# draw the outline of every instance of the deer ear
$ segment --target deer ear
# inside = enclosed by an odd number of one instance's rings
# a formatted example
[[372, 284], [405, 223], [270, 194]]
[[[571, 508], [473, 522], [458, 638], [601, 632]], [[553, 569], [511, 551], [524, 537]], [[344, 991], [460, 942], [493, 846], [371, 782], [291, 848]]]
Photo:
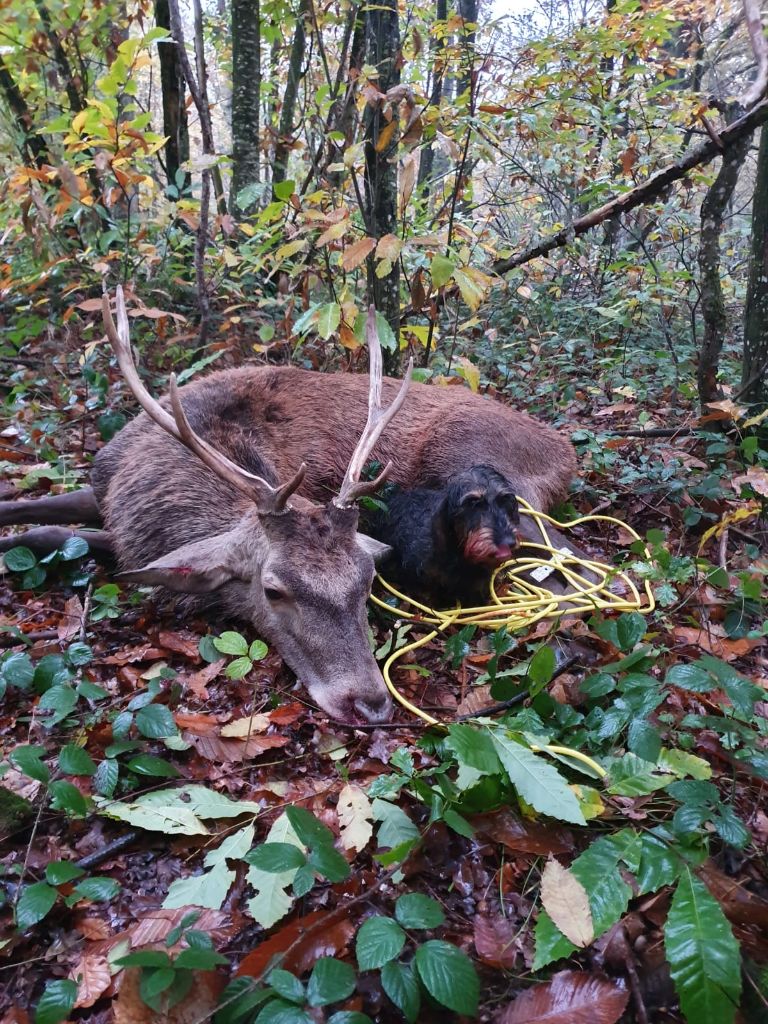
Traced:
[[232, 555], [235, 549], [235, 538], [231, 532], [184, 545], [139, 569], [118, 573], [119, 578], [132, 583], [162, 586], [174, 592], [200, 594], [214, 591], [239, 574], [232, 566]]
[[357, 532], [356, 539], [358, 546], [364, 551], [373, 557], [375, 563], [379, 563], [392, 552], [392, 548], [388, 545], [360, 532]]

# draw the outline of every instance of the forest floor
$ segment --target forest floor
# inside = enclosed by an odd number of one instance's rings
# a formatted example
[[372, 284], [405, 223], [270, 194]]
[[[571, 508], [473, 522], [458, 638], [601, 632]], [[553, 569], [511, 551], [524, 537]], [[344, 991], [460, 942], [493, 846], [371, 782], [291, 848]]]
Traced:
[[[69, 1019], [94, 1024], [208, 1020], [232, 973], [259, 978], [275, 953], [287, 953], [280, 966], [303, 978], [320, 956], [353, 963], [357, 926], [373, 911], [388, 915], [398, 894], [418, 891], [439, 903], [445, 921], [426, 932], [462, 948], [480, 972], [480, 1020], [540, 1020], [506, 1011], [516, 996], [551, 973], [534, 970], [539, 877], [547, 857], [568, 865], [593, 837], [670, 825], [681, 807], [655, 783], [601, 795], [601, 810], [586, 829], [534, 814], [525, 804], [464, 802], [461, 811], [473, 834], [462, 835], [427, 807], [422, 794], [442, 756], [438, 740], [402, 707], [388, 727], [360, 730], [337, 726], [313, 707], [273, 651], [256, 660], [241, 679], [209, 638], [239, 624], [182, 620], [114, 582], [92, 562], [62, 556], [56, 564], [13, 562], [0, 581], [0, 635], [6, 691], [0, 709], [3, 768], [3, 799], [1, 859], [6, 897], [0, 946], [0, 1022], [18, 1024]], [[735, 678], [766, 686], [764, 558], [758, 500], [730, 482], [743, 468], [734, 434], [717, 436], [713, 423], [672, 438], [622, 437], [638, 420], [632, 402], [605, 403], [577, 410], [583, 481], [572, 502], [578, 513], [600, 506], [639, 531], [663, 530], [648, 571], [660, 603], [638, 648], [595, 622], [575, 627], [585, 656], [549, 682], [550, 705], [528, 701], [562, 738], [596, 758], [659, 742], [707, 761], [715, 791], [685, 835], [703, 851], [696, 868], [729, 920], [744, 955], [746, 1003], [760, 1019], [759, 966], [768, 963], [768, 821], [763, 740], [768, 703], [753, 698], [734, 717]], [[664, 886], [645, 895], [629, 892], [625, 912], [594, 944], [557, 965], [583, 973], [559, 975], [561, 986], [592, 979], [594, 1020], [681, 1021], [662, 936], [672, 889]], [[65, 409], [31, 368], [29, 411], [0, 436], [7, 475], [0, 499], [40, 495], [69, 485], [54, 465], [84, 479], [88, 461], [101, 441], [81, 388]], [[330, 829], [352, 870], [342, 881], [318, 880], [274, 922], [254, 901], [254, 872], [242, 857], [290, 804], [301, 805]], [[446, 721], [494, 702], [476, 683], [494, 656], [488, 638], [478, 633], [447, 643], [438, 637], [394, 674], [408, 699]], [[174, 1008], [158, 1016], [144, 1001], [139, 962], [125, 968], [117, 962], [133, 950], [178, 950], [182, 932], [203, 933], [200, 958], [175, 965], [172, 984], [192, 989]], [[400, 778], [387, 795], [415, 821], [422, 837], [400, 864], [387, 862], [386, 822], [372, 810], [370, 787], [383, 796], [394, 769]], [[622, 686], [622, 661], [640, 650], [646, 658], [634, 671], [659, 682], [658, 703], [642, 711], [653, 737], [627, 739], [636, 711]], [[340, 1009], [386, 1022], [404, 1019], [385, 994], [377, 971], [362, 972]], [[731, 669], [730, 687], [661, 684], [673, 666], [699, 664], [704, 655]], [[605, 524], [579, 530], [579, 541], [613, 559], [629, 539]], [[506, 650], [495, 667], [507, 670], [529, 657], [542, 637], [539, 629]], [[39, 1001], [52, 979], [75, 979], [74, 1000], [54, 987], [48, 1011]], [[373, 614], [377, 649], [392, 641], [393, 620]], [[427, 1000], [417, 1019], [445, 1020], [446, 1010]], [[209, 809], [194, 786], [227, 798]], [[328, 1020], [317, 1007], [283, 1019]], [[137, 811], [139, 795], [167, 794]], [[705, 530], [719, 523], [725, 527], [703, 542]], [[218, 853], [226, 838], [236, 839], [228, 853]], [[189, 904], [206, 907], [190, 917]]]

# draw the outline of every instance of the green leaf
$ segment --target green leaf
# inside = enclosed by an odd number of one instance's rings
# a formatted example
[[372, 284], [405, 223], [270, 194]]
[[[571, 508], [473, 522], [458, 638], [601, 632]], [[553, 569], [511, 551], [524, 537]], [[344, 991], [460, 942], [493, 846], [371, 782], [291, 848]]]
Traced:
[[662, 827], [641, 833], [641, 848], [639, 869], [636, 876], [640, 895], [654, 892], [666, 885], [671, 885], [679, 875], [682, 865], [681, 857], [674, 850], [674, 838]]
[[373, 1024], [370, 1017], [365, 1014], [354, 1011], [341, 1011], [332, 1015], [328, 1020], [328, 1024]]
[[406, 893], [397, 900], [395, 907], [395, 916], [398, 922], [405, 928], [432, 929], [440, 926], [444, 920], [444, 913], [442, 908], [436, 900], [420, 893]]
[[67, 744], [61, 750], [59, 757], [59, 768], [64, 773], [79, 776], [89, 776], [95, 774], [97, 766], [88, 753], [80, 746], [73, 744]]
[[35, 1024], [58, 1024], [68, 1018], [73, 1008], [77, 996], [78, 986], [76, 982], [68, 979], [58, 979], [47, 983], [43, 993], [37, 1005], [35, 1015]]
[[295, 181], [291, 180], [285, 180], [274, 184], [273, 189], [276, 198], [285, 201], [289, 200], [295, 190]]
[[528, 665], [528, 677], [533, 685], [539, 689], [546, 685], [553, 677], [556, 667], [556, 656], [554, 651], [551, 647], [544, 645], [537, 650], [531, 659]]
[[90, 663], [93, 659], [93, 653], [92, 648], [87, 644], [78, 642], [70, 645], [67, 650], [67, 658], [71, 665], [78, 667]]
[[151, 704], [138, 710], [135, 716], [136, 727], [143, 736], [154, 739], [175, 735], [177, 731], [172, 715], [169, 709], [163, 705], [157, 704]]
[[72, 561], [83, 557], [87, 555], [89, 551], [89, 546], [87, 542], [84, 538], [77, 536], [70, 536], [59, 549], [59, 554], [62, 561]]
[[268, 645], [261, 640], [254, 640], [251, 644], [248, 651], [248, 656], [253, 662], [262, 660], [268, 654]]
[[93, 779], [95, 791], [99, 794], [109, 797], [113, 795], [119, 776], [119, 766], [117, 761], [111, 758], [105, 758], [99, 765]]
[[9, 753], [9, 760], [18, 770], [29, 777], [45, 784], [50, 780], [50, 773], [47, 767], [41, 760], [41, 756], [45, 754], [45, 748], [40, 746], [20, 746]]
[[88, 812], [88, 802], [79, 789], [73, 784], [64, 780], [58, 780], [50, 783], [49, 790], [52, 809], [61, 810], [70, 815], [78, 817], [85, 817]]
[[45, 727], [49, 728], [63, 720], [67, 717], [77, 704], [77, 693], [71, 686], [62, 684], [53, 686], [42, 695], [38, 705], [39, 709], [54, 712], [51, 716], [45, 718], [44, 723]]
[[316, 962], [307, 986], [307, 1000], [310, 1006], [317, 1007], [347, 999], [355, 989], [356, 979], [354, 969], [348, 964], [330, 957], [323, 957]]
[[304, 1003], [305, 999], [305, 992], [304, 987], [299, 979], [289, 971], [280, 969], [275, 969], [269, 974], [268, 983], [280, 996], [289, 1001], [300, 1005]]
[[616, 623], [616, 632], [619, 649], [624, 652], [632, 651], [646, 633], [646, 622], [644, 616], [637, 612], [627, 612], [620, 615]]
[[93, 876], [82, 881], [77, 884], [74, 891], [78, 899], [87, 899], [96, 902], [106, 902], [114, 898], [119, 892], [121, 888], [120, 883], [110, 878], [103, 876]]
[[7, 683], [20, 689], [26, 689], [34, 679], [40, 664], [36, 668], [33, 664], [29, 655], [25, 652], [14, 652], [4, 658], [0, 664], [0, 672]]
[[449, 744], [460, 761], [479, 771], [495, 774], [501, 772], [501, 766], [490, 736], [487, 731], [470, 725], [460, 724], [452, 724], [449, 728]]
[[420, 833], [417, 827], [404, 811], [396, 805], [388, 801], [377, 798], [372, 801], [372, 816], [374, 820], [380, 822], [377, 838], [380, 847], [389, 847], [394, 849], [408, 843], [412, 843], [419, 838]]
[[665, 928], [665, 947], [671, 974], [679, 996], [681, 1008], [687, 1020], [696, 1024], [728, 1024], [733, 1021], [741, 992], [741, 970], [739, 946], [719, 905], [703, 883], [685, 865], [673, 896]]
[[359, 970], [364, 971], [379, 968], [399, 955], [405, 943], [406, 935], [402, 928], [391, 918], [376, 915], [369, 918], [361, 925], [356, 938], [356, 954]]
[[58, 896], [57, 890], [45, 882], [37, 882], [25, 887], [22, 892], [16, 908], [16, 922], [19, 930], [23, 931], [42, 920], [54, 906]]
[[210, 635], [206, 635], [200, 639], [198, 646], [198, 650], [203, 660], [207, 663], [211, 664], [217, 661], [221, 660], [220, 653], [216, 647], [215, 642], [217, 638]]
[[304, 1010], [295, 1005], [281, 999], [274, 999], [265, 1005], [256, 1018], [255, 1024], [314, 1024], [313, 1018], [308, 1015]]
[[430, 267], [433, 285], [438, 288], [446, 284], [450, 279], [454, 272], [455, 266], [450, 260], [441, 255], [435, 255], [432, 259]]
[[321, 306], [318, 313], [317, 328], [318, 333], [323, 340], [328, 340], [338, 327], [341, 319], [341, 310], [339, 304], [335, 302], [331, 302]]
[[192, 948], [186, 948], [180, 952], [173, 962], [175, 968], [183, 968], [193, 970], [210, 970], [219, 965], [225, 965], [229, 963], [226, 957], [212, 949]]
[[382, 986], [387, 996], [403, 1014], [409, 1024], [416, 1024], [421, 1006], [421, 995], [418, 983], [412, 967], [404, 965], [396, 961], [391, 961], [383, 966], [381, 973]]
[[627, 743], [630, 750], [640, 758], [655, 765], [660, 754], [662, 745], [660, 733], [647, 719], [637, 718], [630, 721], [627, 734]]
[[285, 813], [297, 836], [304, 845], [312, 847], [318, 844], [323, 845], [333, 845], [333, 833], [307, 810], [298, 806], [288, 805]]
[[267, 842], [257, 847], [246, 855], [245, 860], [261, 870], [271, 873], [279, 873], [302, 867], [306, 862], [306, 856], [299, 848], [292, 844], [279, 842]]
[[64, 884], [82, 876], [86, 872], [74, 864], [67, 861], [56, 861], [50, 863], [46, 866], [45, 873], [46, 880], [52, 885], [56, 886]]
[[247, 656], [248, 652], [248, 643], [242, 635], [233, 631], [225, 631], [218, 637], [213, 638], [213, 644], [217, 651], [224, 654], [232, 655]]
[[169, 967], [155, 969], [149, 968], [142, 971], [140, 982], [140, 997], [151, 1009], [156, 1007], [155, 999], [175, 982], [176, 972]]
[[136, 773], [145, 776], [175, 778], [179, 776], [179, 772], [174, 766], [164, 759], [152, 755], [142, 754], [133, 758], [128, 762], [127, 767]]
[[350, 876], [350, 867], [346, 860], [334, 847], [323, 844], [318, 844], [311, 851], [307, 859], [309, 864], [323, 877], [333, 883], [341, 882]]
[[708, 673], [696, 664], [677, 664], [668, 671], [665, 678], [665, 685], [672, 685], [695, 692], [709, 692], [717, 686]]
[[308, 893], [312, 888], [315, 882], [315, 872], [313, 867], [308, 862], [296, 871], [293, 880], [293, 894], [296, 898], [300, 898]]
[[229, 679], [240, 679], [245, 677], [252, 669], [252, 663], [249, 657], [243, 656], [235, 659], [226, 667], [225, 674]]
[[164, 950], [145, 949], [136, 951], [118, 959], [115, 962], [118, 967], [147, 967], [162, 968], [171, 966], [171, 961], [169, 956]]
[[443, 1005], [457, 1013], [472, 1017], [477, 1011], [479, 992], [479, 982], [474, 966], [467, 956], [455, 946], [442, 940], [430, 940], [418, 948], [415, 955], [415, 963], [420, 979], [431, 996]]
[[608, 789], [611, 794], [625, 796], [632, 796], [645, 795], [667, 786], [671, 780], [668, 774], [654, 774], [654, 766], [633, 753], [629, 753], [611, 763], [609, 771], [609, 782]]
[[34, 567], [37, 563], [37, 558], [33, 552], [28, 548], [24, 546], [19, 546], [10, 549], [3, 554], [3, 558], [6, 568], [14, 572], [24, 572]]
[[502, 728], [493, 728], [490, 732], [497, 753], [511, 781], [525, 801], [538, 811], [558, 819], [578, 824], [587, 824], [575, 795], [564, 779], [554, 767], [522, 744], [510, 738]]

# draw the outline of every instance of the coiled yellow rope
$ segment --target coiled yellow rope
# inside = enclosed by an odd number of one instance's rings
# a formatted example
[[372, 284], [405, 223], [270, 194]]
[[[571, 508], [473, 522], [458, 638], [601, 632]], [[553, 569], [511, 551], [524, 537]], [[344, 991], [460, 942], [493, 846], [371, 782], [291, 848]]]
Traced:
[[[580, 557], [560, 550], [552, 544], [545, 523], [566, 530], [588, 522], [604, 522], [619, 526], [637, 540], [642, 539], [635, 530], [616, 518], [602, 515], [585, 515], [562, 524], [534, 509], [523, 498], [518, 498], [521, 513], [534, 519], [541, 535], [541, 543], [525, 542], [525, 547], [541, 550], [541, 557], [529, 556], [514, 559], [497, 568], [491, 580], [489, 605], [440, 611], [431, 608], [402, 593], [381, 577], [376, 577], [382, 588], [399, 602], [397, 607], [373, 593], [370, 598], [378, 607], [399, 618], [434, 626], [429, 633], [392, 653], [384, 663], [383, 676], [390, 693], [406, 709], [430, 725], [441, 725], [440, 721], [410, 703], [391, 682], [391, 669], [395, 662], [425, 645], [452, 626], [474, 625], [484, 629], [495, 630], [504, 627], [511, 631], [527, 628], [540, 620], [561, 615], [576, 615], [597, 611], [639, 611], [648, 614], [656, 607], [650, 583], [646, 580], [641, 591], [627, 574], [599, 561]], [[521, 577], [535, 569], [558, 571], [574, 591], [560, 595]], [[569, 748], [552, 746], [543, 749], [581, 760], [602, 776], [605, 771], [585, 754]], [[623, 597], [610, 590], [610, 582], [620, 580], [631, 596]], [[580, 575], [579, 569], [593, 574], [598, 578], [593, 582]], [[503, 594], [497, 593], [496, 584], [503, 579], [505, 589]]]

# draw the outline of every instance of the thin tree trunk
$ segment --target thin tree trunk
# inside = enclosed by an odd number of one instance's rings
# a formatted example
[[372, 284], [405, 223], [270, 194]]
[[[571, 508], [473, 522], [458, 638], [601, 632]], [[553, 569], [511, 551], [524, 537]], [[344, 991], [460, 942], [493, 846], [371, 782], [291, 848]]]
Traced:
[[39, 167], [45, 163], [47, 158], [47, 147], [44, 139], [33, 131], [33, 117], [25, 99], [11, 73], [5, 64], [0, 53], [0, 87], [16, 124], [20, 137], [19, 148], [26, 163], [34, 163]]
[[[727, 321], [720, 274], [720, 238], [724, 216], [738, 180], [739, 172], [747, 153], [751, 136], [746, 136], [723, 154], [721, 166], [701, 205], [701, 234], [699, 256], [701, 306], [704, 328], [697, 372], [698, 398], [703, 406], [721, 395], [717, 382], [720, 355], [725, 337]], [[741, 111], [731, 108], [729, 120], [733, 120]]]
[[[181, 165], [190, 159], [189, 140], [185, 93], [184, 75], [179, 59], [177, 45], [172, 42], [159, 42], [158, 49], [160, 67], [163, 116], [163, 132], [167, 139], [164, 149], [165, 172], [169, 184], [175, 187], [181, 192], [189, 188], [190, 176], [184, 173], [183, 178], [178, 175]], [[170, 31], [171, 26], [168, 0], [155, 0], [155, 19], [158, 26]]]
[[[204, 138], [204, 151], [211, 154], [215, 154], [215, 149], [207, 86], [208, 78], [204, 39], [202, 6], [200, 0], [193, 0], [194, 28], [194, 44], [198, 86], [206, 111], [205, 124], [201, 115], [201, 124], [208, 136], [207, 145]], [[227, 214], [227, 204], [220, 167], [216, 164], [210, 168], [210, 176], [216, 202], [217, 212], [221, 217]]]
[[[376, 147], [380, 134], [388, 123], [384, 118], [380, 106], [365, 105], [365, 197], [368, 234], [377, 239], [397, 232], [397, 212], [398, 190], [397, 162], [391, 158], [395, 150], [395, 137], [378, 153]], [[366, 26], [367, 63], [376, 67], [379, 74], [377, 84], [380, 92], [385, 93], [400, 82], [398, 62], [400, 43], [397, 0], [383, 0], [378, 4], [368, 6], [365, 14]], [[400, 302], [399, 298], [400, 268], [398, 260], [394, 260], [390, 273], [380, 279], [375, 273], [373, 261], [368, 259], [368, 285], [369, 295], [379, 312], [384, 314], [397, 340], [399, 336], [400, 316]]]
[[[432, 47], [433, 55], [432, 85], [429, 103], [431, 107], [439, 108], [443, 92], [445, 39], [442, 30], [437, 35]], [[421, 151], [418, 178], [418, 187], [425, 199], [430, 195], [435, 153], [432, 144]], [[436, 22], [445, 22], [447, 18], [447, 0], [437, 0], [436, 7]]]
[[768, 407], [768, 127], [763, 125], [759, 147], [752, 216], [751, 255], [744, 321], [744, 345], [742, 367], [742, 384], [741, 399], [758, 408], [750, 409], [751, 414]]
[[306, 30], [305, 19], [309, 9], [308, 0], [301, 0], [290, 53], [288, 70], [278, 128], [278, 136], [275, 148], [272, 181], [273, 187], [286, 179], [288, 161], [291, 139], [294, 127], [295, 108], [306, 45]]
[[260, 0], [231, 0], [232, 68], [232, 102], [231, 119], [232, 141], [232, 178], [231, 207], [249, 213], [258, 207], [258, 195], [245, 196], [242, 205], [236, 199], [244, 189], [260, 182], [261, 29]]

